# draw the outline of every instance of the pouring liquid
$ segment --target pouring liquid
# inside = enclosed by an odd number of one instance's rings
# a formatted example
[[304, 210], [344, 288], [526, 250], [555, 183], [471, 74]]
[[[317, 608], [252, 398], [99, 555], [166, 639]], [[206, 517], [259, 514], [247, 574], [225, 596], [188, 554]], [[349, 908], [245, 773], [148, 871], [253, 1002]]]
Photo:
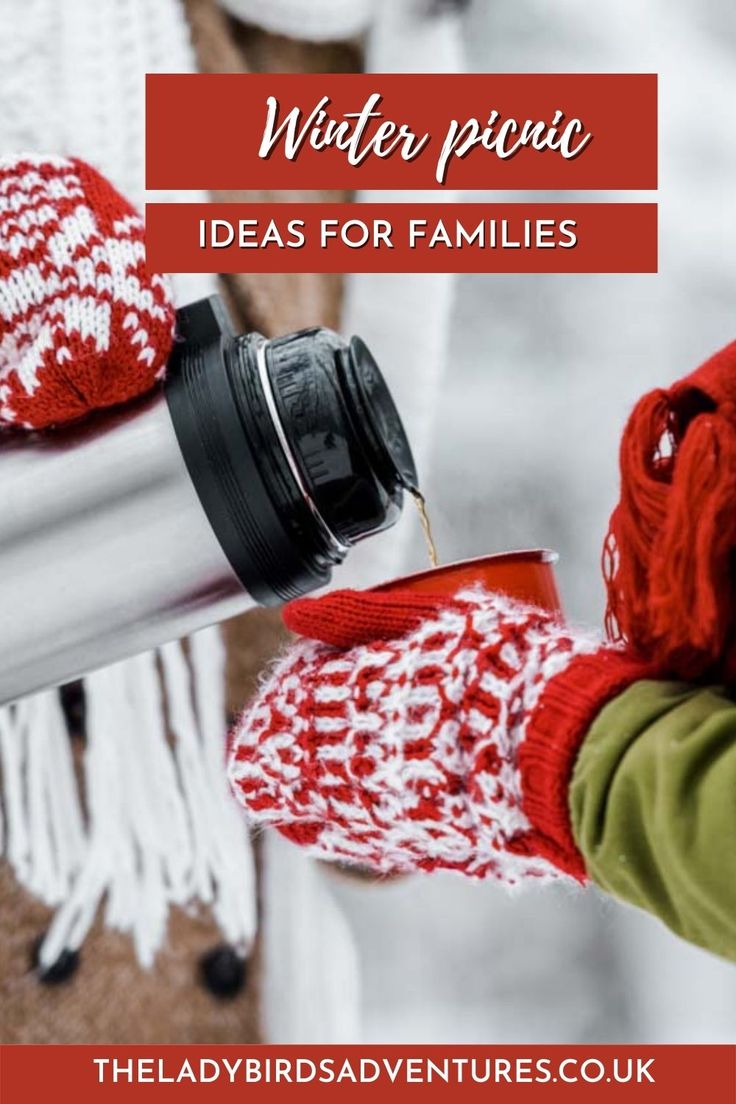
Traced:
[[418, 489], [412, 489], [411, 493], [418, 511], [420, 521], [427, 549], [428, 557], [432, 568], [436, 568], [440, 565], [437, 550], [432, 531], [425, 498]]

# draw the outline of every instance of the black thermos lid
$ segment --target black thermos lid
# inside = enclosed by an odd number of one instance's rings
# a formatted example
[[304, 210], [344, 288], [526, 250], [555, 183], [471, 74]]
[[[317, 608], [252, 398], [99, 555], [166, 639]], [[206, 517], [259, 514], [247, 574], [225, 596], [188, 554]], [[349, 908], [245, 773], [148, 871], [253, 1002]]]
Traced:
[[401, 510], [403, 490], [417, 488], [417, 477], [409, 443], [387, 385], [371, 353], [358, 336], [347, 343], [333, 331], [315, 327], [268, 341], [256, 332], [236, 337], [218, 295], [183, 308], [177, 314], [177, 338], [167, 371], [166, 395], [181, 450], [205, 511], [227, 557], [251, 596], [265, 606], [288, 600], [329, 582], [332, 567], [343, 559], [352, 544], [395, 523]]

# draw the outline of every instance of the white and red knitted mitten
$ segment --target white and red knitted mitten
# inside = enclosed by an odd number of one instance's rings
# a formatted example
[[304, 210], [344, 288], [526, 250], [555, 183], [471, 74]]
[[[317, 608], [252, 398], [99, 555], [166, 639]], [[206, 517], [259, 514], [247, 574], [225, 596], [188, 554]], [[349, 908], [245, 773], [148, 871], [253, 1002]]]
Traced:
[[146, 273], [142, 218], [102, 175], [80, 160], [49, 156], [25, 155], [0, 160], [0, 424], [37, 428], [75, 420], [92, 410], [124, 402], [147, 391], [164, 370], [173, 339], [174, 310], [165, 277]]
[[234, 790], [256, 824], [271, 825], [320, 856], [367, 865], [380, 872], [449, 869], [513, 884], [528, 875], [544, 880], [564, 873], [584, 881], [585, 869], [570, 830], [566, 793], [578, 746], [603, 703], [646, 672], [598, 639], [565, 626], [553, 615], [477, 589], [448, 600], [399, 591], [387, 594], [341, 591], [320, 599], [302, 599], [285, 608], [287, 626], [309, 638], [291, 646], [236, 726], [231, 747], [230, 774]]

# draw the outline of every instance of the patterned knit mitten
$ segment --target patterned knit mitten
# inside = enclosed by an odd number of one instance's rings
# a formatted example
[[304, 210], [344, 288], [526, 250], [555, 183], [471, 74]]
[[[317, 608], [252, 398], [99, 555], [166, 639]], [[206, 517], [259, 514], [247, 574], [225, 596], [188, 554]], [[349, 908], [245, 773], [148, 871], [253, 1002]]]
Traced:
[[173, 339], [174, 311], [165, 277], [146, 273], [142, 218], [105, 178], [80, 160], [49, 156], [25, 155], [0, 160], [0, 424], [38, 428], [74, 420], [92, 410], [124, 402], [147, 391], [164, 370]]
[[560, 623], [556, 616], [479, 589], [446, 600], [397, 591], [389, 594], [339, 591], [320, 599], [302, 599], [285, 608], [287, 626], [307, 637], [291, 647], [237, 724], [231, 749], [230, 772], [234, 790], [256, 823], [273, 826], [317, 855], [367, 865], [381, 872], [450, 869], [511, 884], [528, 875], [543, 879], [566, 873], [582, 881], [586, 872], [570, 830], [566, 793], [578, 746], [603, 703], [647, 672], [617, 651]]

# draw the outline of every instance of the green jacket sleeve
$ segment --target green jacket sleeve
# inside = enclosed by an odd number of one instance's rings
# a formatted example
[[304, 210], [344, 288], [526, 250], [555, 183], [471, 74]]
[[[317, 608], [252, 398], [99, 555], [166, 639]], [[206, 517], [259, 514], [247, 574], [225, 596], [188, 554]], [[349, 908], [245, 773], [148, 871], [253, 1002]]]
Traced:
[[719, 688], [694, 688], [681, 683], [639, 681], [607, 705], [597, 717], [578, 755], [569, 794], [573, 832], [592, 880], [606, 892], [656, 915], [679, 936], [736, 962], [736, 704]]

